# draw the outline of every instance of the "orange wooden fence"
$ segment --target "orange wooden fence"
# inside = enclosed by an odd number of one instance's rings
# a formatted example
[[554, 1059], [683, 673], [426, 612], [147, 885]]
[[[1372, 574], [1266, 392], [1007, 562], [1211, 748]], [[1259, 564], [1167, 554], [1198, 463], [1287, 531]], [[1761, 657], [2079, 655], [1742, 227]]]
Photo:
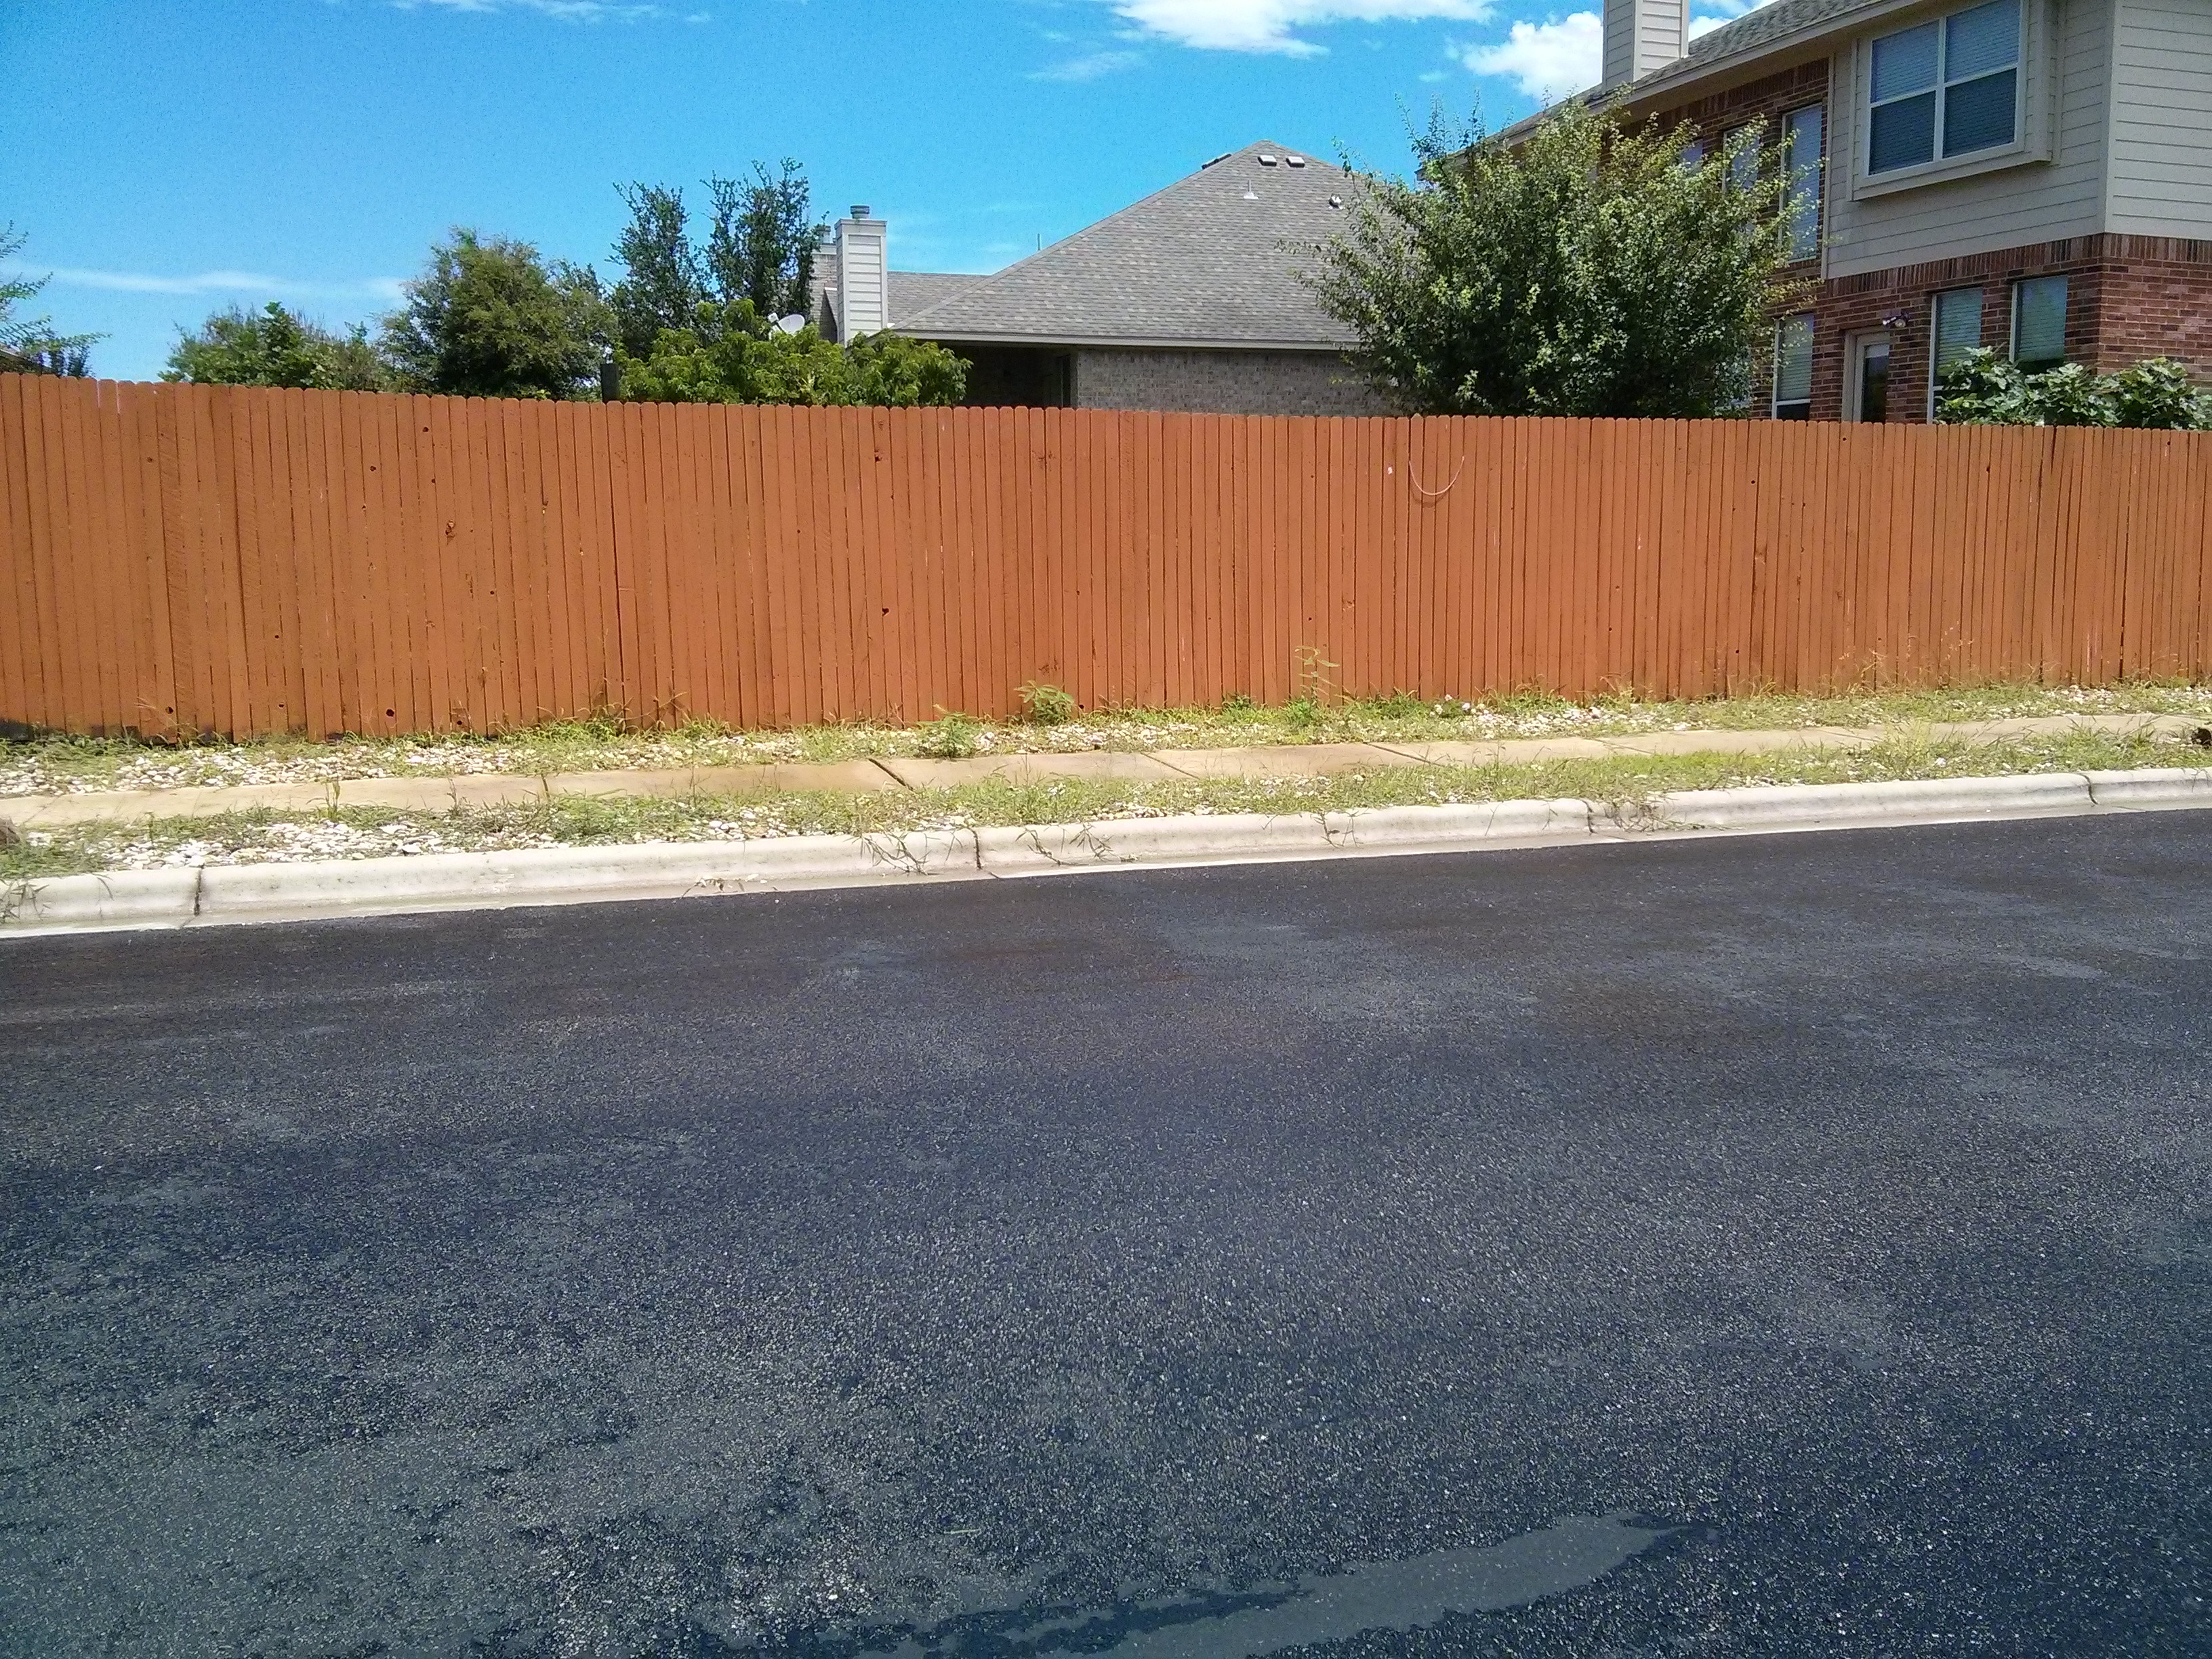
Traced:
[[1344, 693], [1637, 690], [1691, 696], [1749, 687], [2023, 678], [2091, 683], [2212, 671], [2212, 437], [2143, 433], [1681, 422], [1275, 418], [1021, 410], [903, 410], [562, 404], [0, 377], [0, 720], [65, 731], [246, 733], [491, 730], [611, 707], [642, 723], [706, 715], [743, 725], [1013, 711], [1024, 681], [1056, 684], [1087, 706], [1285, 699], [1312, 679]]

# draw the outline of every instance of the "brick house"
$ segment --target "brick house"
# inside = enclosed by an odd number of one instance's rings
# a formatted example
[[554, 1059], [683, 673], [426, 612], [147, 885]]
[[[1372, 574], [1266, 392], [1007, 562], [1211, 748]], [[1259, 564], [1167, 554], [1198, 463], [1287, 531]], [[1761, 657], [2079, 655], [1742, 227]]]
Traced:
[[821, 258], [820, 325], [832, 339], [887, 328], [945, 344], [971, 362], [969, 403], [1231, 413], [1350, 415], [1388, 412], [1388, 405], [1343, 359], [1352, 333], [1322, 311], [1296, 276], [1300, 257], [1338, 228], [1357, 182], [1345, 170], [1279, 144], [1262, 142], [1217, 158], [1158, 192], [993, 275], [975, 276], [890, 270], [885, 223], [860, 208], [838, 223]]
[[1980, 344], [2039, 366], [2069, 360], [2106, 372], [2149, 356], [2172, 356], [2212, 379], [2212, 0], [1775, 0], [1691, 41], [1688, 0], [1604, 0], [1602, 94], [1618, 94], [1632, 116], [1690, 124], [1708, 143], [1757, 118], [1807, 190], [1787, 228], [1800, 273], [1818, 282], [1807, 307], [1777, 322], [1773, 381], [1753, 412], [1780, 418], [1928, 420], [1932, 366]]

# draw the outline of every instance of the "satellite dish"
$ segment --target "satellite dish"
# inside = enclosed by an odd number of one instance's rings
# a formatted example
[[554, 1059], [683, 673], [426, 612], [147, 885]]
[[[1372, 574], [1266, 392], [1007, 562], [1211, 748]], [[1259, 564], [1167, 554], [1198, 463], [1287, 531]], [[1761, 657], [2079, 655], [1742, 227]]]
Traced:
[[796, 335], [806, 327], [806, 319], [801, 314], [793, 313], [779, 319], [774, 325], [778, 331], [787, 336]]

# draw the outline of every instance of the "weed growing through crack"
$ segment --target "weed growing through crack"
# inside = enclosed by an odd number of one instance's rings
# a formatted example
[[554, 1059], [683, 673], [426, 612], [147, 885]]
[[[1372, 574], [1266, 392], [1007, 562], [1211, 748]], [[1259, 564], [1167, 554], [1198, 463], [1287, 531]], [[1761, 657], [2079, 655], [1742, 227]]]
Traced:
[[981, 746], [982, 728], [979, 722], [962, 712], [939, 710], [939, 719], [924, 725], [918, 752], [926, 757], [955, 759], [973, 757]]
[[1018, 694], [1027, 720], [1033, 725], [1043, 726], [1063, 726], [1076, 716], [1078, 703], [1070, 694], [1056, 685], [1032, 681], [1021, 685]]

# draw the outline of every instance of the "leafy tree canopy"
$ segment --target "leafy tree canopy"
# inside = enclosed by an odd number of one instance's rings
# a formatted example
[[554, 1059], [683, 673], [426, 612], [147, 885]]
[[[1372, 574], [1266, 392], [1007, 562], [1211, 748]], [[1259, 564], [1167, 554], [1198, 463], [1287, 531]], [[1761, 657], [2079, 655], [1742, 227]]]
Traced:
[[[47, 373], [79, 378], [88, 375], [89, 347], [103, 337], [97, 334], [62, 335], [55, 331], [48, 316], [21, 316], [15, 307], [39, 295], [51, 277], [0, 276], [0, 372]], [[0, 262], [10, 261], [26, 245], [28, 236], [9, 225], [0, 225]]]
[[889, 333], [872, 335], [843, 347], [826, 340], [811, 325], [787, 335], [758, 312], [748, 299], [725, 305], [702, 304], [690, 329], [663, 331], [648, 358], [641, 362], [617, 350], [623, 397], [637, 400], [800, 404], [947, 405], [957, 403], [965, 390], [967, 363], [941, 346]]
[[423, 274], [406, 284], [406, 303], [384, 320], [380, 346], [399, 389], [472, 396], [568, 398], [592, 397], [613, 318], [595, 273], [558, 259], [547, 264], [531, 244], [458, 228], [434, 248]]
[[626, 273], [610, 295], [617, 339], [632, 356], [648, 356], [661, 329], [686, 327], [699, 304], [708, 297], [702, 260], [689, 240], [687, 211], [680, 189], [635, 184], [619, 189], [631, 216], [613, 250]]
[[1773, 307], [1789, 298], [1780, 219], [1795, 185], [1759, 155], [1756, 126], [1739, 132], [1700, 163], [1690, 155], [1688, 131], [1626, 125], [1612, 109], [1568, 102], [1549, 112], [1515, 144], [1437, 119], [1414, 140], [1419, 167], [1415, 182], [1370, 176], [1349, 206], [1347, 228], [1323, 245], [1306, 280], [1326, 309], [1356, 333], [1356, 356], [1380, 387], [1406, 406], [1422, 412], [1605, 416], [1707, 416], [1741, 407], [1770, 337]]
[[748, 300], [763, 317], [805, 314], [810, 310], [815, 251], [826, 225], [813, 215], [809, 182], [797, 161], [787, 157], [775, 174], [757, 162], [748, 181], [716, 178], [709, 181], [714, 214], [704, 258], [718, 297], [726, 303]]
[[749, 301], [763, 318], [774, 318], [808, 312], [816, 246], [823, 227], [812, 219], [810, 186], [797, 161], [787, 159], [777, 173], [757, 163], [749, 180], [715, 177], [708, 181], [713, 213], [703, 245], [693, 243], [684, 193], [674, 187], [635, 184], [619, 188], [630, 216], [613, 252], [626, 273], [611, 293], [616, 337], [630, 358], [648, 359], [662, 330], [690, 331], [700, 303]]
[[2170, 359], [2148, 359], [2110, 376], [2096, 374], [2078, 363], [2030, 373], [1990, 349], [1975, 349], [1948, 366], [1937, 379], [1937, 420], [1948, 423], [2060, 426], [2069, 425], [2212, 431], [2212, 394], [2194, 386], [2185, 367]]
[[196, 333], [182, 333], [161, 377], [169, 381], [366, 391], [383, 389], [390, 379], [362, 326], [356, 325], [341, 336], [271, 301], [256, 313], [234, 306], [209, 317]]

